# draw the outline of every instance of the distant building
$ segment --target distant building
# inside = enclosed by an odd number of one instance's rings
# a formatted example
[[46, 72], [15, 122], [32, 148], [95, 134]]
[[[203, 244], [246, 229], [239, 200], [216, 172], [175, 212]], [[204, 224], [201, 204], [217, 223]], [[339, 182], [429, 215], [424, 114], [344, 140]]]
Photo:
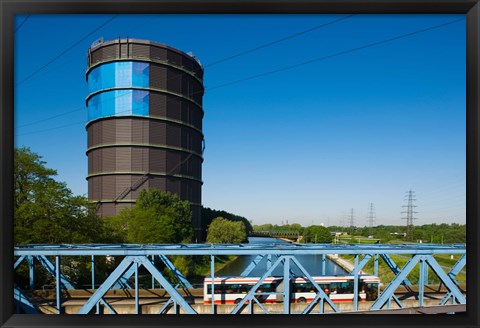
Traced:
[[96, 204], [98, 214], [104, 216], [115, 215], [121, 210], [134, 204], [141, 189], [153, 188], [178, 194], [181, 199], [192, 203], [193, 223], [197, 240], [204, 240], [201, 222], [201, 199], [203, 148], [202, 122], [203, 118], [202, 100], [204, 92], [203, 81], [203, 67], [193, 55], [159, 43], [141, 40], [119, 38], [108, 42], [97, 41], [89, 48], [87, 56], [88, 68], [86, 74], [89, 93], [86, 100], [88, 109], [88, 122], [86, 127], [88, 134], [88, 196], [90, 201]]
[[394, 233], [390, 233], [390, 235], [399, 236], [406, 237], [407, 233], [403, 233], [395, 232]]

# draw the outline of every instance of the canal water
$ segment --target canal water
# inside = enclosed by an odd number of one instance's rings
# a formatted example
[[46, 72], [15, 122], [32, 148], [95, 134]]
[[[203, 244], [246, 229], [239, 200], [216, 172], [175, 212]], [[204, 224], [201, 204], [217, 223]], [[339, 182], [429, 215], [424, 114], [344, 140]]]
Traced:
[[[240, 256], [235, 260], [231, 262], [217, 272], [216, 276], [239, 276], [255, 258], [255, 255], [250, 256]], [[295, 257], [307, 271], [307, 272], [313, 276], [318, 276], [322, 275], [322, 255], [299, 255]], [[259, 237], [249, 237], [249, 244], [281, 245], [290, 243], [275, 238]], [[326, 259], [325, 271], [326, 275], [344, 275], [348, 273], [329, 259]], [[266, 255], [263, 259], [248, 276], [257, 277], [261, 276], [265, 273], [267, 265]], [[283, 265], [280, 264], [273, 272], [271, 276], [276, 276], [283, 275]], [[294, 273], [301, 275], [299, 269], [291, 261], [291, 268]], [[274, 262], [274, 258], [272, 256], [272, 263]]]

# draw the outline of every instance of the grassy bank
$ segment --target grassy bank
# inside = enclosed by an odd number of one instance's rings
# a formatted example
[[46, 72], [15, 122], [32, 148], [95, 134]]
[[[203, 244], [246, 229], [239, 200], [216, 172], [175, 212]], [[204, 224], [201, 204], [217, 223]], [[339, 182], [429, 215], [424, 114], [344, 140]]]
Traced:
[[[382, 283], [389, 283], [394, 279], [395, 275], [388, 266], [383, 259], [379, 258], [379, 265], [378, 270]], [[446, 273], [453, 267], [460, 257], [460, 255], [454, 255], [453, 259], [448, 255], [434, 255], [434, 257], [443, 268]], [[403, 268], [410, 258], [409, 256], [399, 255], [389, 255], [399, 268]], [[419, 264], [417, 264], [411, 272], [407, 275], [407, 279], [411, 281], [413, 285], [418, 282], [419, 276]], [[428, 267], [428, 284], [436, 284], [440, 283], [440, 280], [432, 270]], [[372, 258], [364, 267], [362, 270], [367, 273], [373, 275], [374, 271], [374, 261]], [[459, 283], [465, 283], [466, 279], [465, 268], [463, 268], [456, 278]], [[354, 264], [354, 255], [341, 255], [340, 257]]]

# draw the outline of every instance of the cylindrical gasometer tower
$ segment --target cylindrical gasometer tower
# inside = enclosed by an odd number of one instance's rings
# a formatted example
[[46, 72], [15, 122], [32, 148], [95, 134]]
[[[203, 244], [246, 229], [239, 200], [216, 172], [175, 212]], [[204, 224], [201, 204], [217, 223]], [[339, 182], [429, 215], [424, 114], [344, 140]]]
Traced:
[[178, 194], [182, 200], [187, 200], [192, 203], [193, 224], [197, 241], [205, 239], [201, 224], [201, 175], [203, 144], [202, 121], [203, 117], [202, 100], [204, 91], [203, 82], [203, 67], [194, 56], [163, 44], [149, 41], [121, 38], [111, 41], [97, 40], [88, 50], [88, 69], [86, 73], [89, 93], [87, 98], [88, 116], [87, 130], [88, 134], [88, 199], [97, 205], [97, 214], [104, 216], [116, 215], [121, 209], [132, 206], [135, 202], [140, 190], [152, 187]]

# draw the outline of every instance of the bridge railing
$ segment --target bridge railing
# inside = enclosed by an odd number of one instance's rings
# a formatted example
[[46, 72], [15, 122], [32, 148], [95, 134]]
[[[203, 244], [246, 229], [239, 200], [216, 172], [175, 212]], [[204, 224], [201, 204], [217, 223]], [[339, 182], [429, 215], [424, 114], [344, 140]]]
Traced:
[[[30, 279], [30, 289], [34, 288], [36, 261], [54, 277], [56, 297], [56, 313], [62, 313], [62, 290], [75, 289], [73, 285], [61, 271], [61, 260], [65, 257], [90, 257], [92, 262], [92, 285], [93, 293], [77, 312], [79, 314], [100, 313], [99, 308], [101, 304], [112, 313], [116, 314], [115, 306], [108, 303], [105, 297], [110, 289], [132, 289], [134, 293], [136, 313], [141, 313], [140, 299], [139, 270], [142, 266], [151, 276], [153, 282], [158, 283], [166, 292], [168, 298], [157, 314], [168, 313], [172, 307], [176, 314], [181, 307], [184, 313], [196, 314], [195, 305], [180, 292], [180, 288], [186, 290], [193, 288], [191, 284], [169, 259], [176, 256], [210, 256], [211, 291], [214, 292], [215, 256], [222, 255], [255, 255], [254, 259], [240, 275], [247, 276], [262, 261], [267, 260], [267, 266], [257, 283], [251, 287], [242, 300], [231, 310], [231, 314], [242, 313], [247, 306], [251, 313], [255, 303], [267, 314], [267, 309], [257, 300], [258, 296], [266, 293], [256, 292], [262, 283], [276, 268], [283, 268], [283, 282], [290, 282], [294, 277], [294, 270], [315, 287], [315, 297], [301, 310], [300, 314], [325, 313], [325, 306], [334, 312], [341, 312], [339, 308], [316, 282], [312, 275], [298, 259], [298, 255], [322, 255], [322, 274], [325, 275], [325, 259], [327, 255], [337, 254], [354, 255], [354, 266], [350, 273], [354, 278], [353, 311], [358, 311], [359, 277], [367, 262], [374, 261], [374, 274], [378, 276], [378, 262], [381, 257], [395, 276], [370, 306], [371, 311], [390, 308], [392, 299], [400, 308], [404, 308], [402, 302], [395, 296], [395, 292], [400, 285], [408, 286], [413, 284], [406, 277], [419, 265], [419, 274], [417, 294], [419, 307], [424, 305], [426, 277], [429, 267], [448, 291], [438, 305], [450, 304], [466, 304], [466, 300], [455, 279], [458, 274], [466, 264], [465, 245], [461, 244], [444, 245], [424, 244], [384, 245], [361, 244], [357, 245], [332, 244], [284, 245], [246, 244], [234, 245], [193, 244], [161, 245], [121, 244], [117, 245], [81, 244], [83, 245], [29, 245], [15, 247], [14, 254], [16, 258], [14, 269], [18, 268], [22, 262], [28, 264]], [[95, 256], [105, 256], [121, 259], [112, 272], [95, 289]], [[27, 313], [40, 313], [35, 304], [19, 286], [15, 285], [15, 302], [19, 311]], [[437, 261], [434, 256], [439, 254], [461, 255], [459, 261], [447, 272]], [[291, 314], [291, 298], [290, 283], [284, 283], [283, 294], [283, 314]], [[175, 283], [169, 280], [155, 264], [155, 259], [159, 260], [177, 278]], [[396, 264], [391, 255], [407, 256], [408, 262], [401, 268]], [[212, 301], [210, 313], [214, 314], [216, 305]], [[135, 276], [133, 287], [130, 277]]]
[[300, 233], [297, 231], [252, 231], [250, 235], [250, 236], [259, 237], [264, 237], [262, 236], [269, 237], [285, 237], [296, 238], [300, 237]]

